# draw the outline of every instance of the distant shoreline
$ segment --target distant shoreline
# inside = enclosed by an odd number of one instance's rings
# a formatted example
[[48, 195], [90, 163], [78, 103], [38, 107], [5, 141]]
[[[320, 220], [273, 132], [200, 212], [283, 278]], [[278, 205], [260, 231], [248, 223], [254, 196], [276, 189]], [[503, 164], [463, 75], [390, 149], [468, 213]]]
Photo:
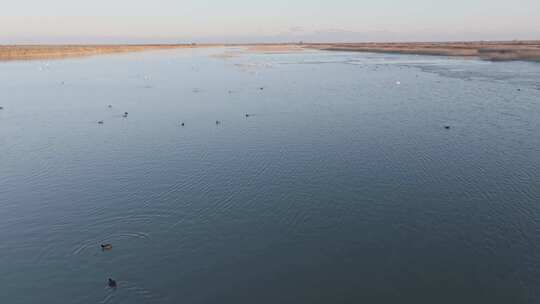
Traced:
[[350, 43], [328, 44], [309, 44], [308, 47], [321, 50], [334, 51], [350, 51], [380, 53], [407, 54], [416, 55], [431, 55], [457, 57], [471, 57], [494, 61], [513, 61], [517, 60], [528, 61], [540, 61], [540, 41], [503, 41], [499, 42], [448, 42], [426, 43]]
[[153, 50], [184, 48], [202, 48], [224, 46], [246, 47], [246, 52], [262, 52], [277, 53], [301, 51], [307, 49], [335, 51], [383, 53], [420, 55], [431, 55], [457, 57], [468, 57], [496, 61], [508, 61], [519, 60], [540, 62], [540, 41], [503, 41], [499, 42], [445, 42], [423, 43], [301, 43], [235, 44], [179, 44], [97, 45], [0, 45], [0, 61], [57, 59], [90, 56], [106, 54], [137, 52]]
[[215, 45], [178, 44], [125, 44], [121, 45], [0, 45], [0, 61], [41, 60], [70, 58], [119, 53], [140, 52], [145, 51], [184, 48], [210, 47]]

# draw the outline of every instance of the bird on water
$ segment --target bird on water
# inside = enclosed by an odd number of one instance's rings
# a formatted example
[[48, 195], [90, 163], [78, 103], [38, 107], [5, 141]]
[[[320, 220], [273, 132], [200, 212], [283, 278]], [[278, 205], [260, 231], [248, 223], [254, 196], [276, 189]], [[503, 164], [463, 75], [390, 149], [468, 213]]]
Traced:
[[112, 250], [112, 244], [101, 244], [102, 251], [103, 250]]

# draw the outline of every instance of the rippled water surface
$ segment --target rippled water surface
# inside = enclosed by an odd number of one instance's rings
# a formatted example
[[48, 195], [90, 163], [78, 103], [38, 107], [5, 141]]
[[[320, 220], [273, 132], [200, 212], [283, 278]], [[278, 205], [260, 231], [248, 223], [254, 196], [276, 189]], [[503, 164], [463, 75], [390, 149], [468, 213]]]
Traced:
[[[436, 57], [315, 52], [280, 54], [248, 54], [232, 48], [154, 52], [52, 61], [1, 63], [0, 68], [0, 223], [0, 303], [506, 303], [539, 303], [540, 295], [540, 64], [519, 62], [499, 63]], [[119, 281], [116, 291], [106, 287], [109, 276]], [[113, 243], [112, 251], [101, 251], [101, 243]]]

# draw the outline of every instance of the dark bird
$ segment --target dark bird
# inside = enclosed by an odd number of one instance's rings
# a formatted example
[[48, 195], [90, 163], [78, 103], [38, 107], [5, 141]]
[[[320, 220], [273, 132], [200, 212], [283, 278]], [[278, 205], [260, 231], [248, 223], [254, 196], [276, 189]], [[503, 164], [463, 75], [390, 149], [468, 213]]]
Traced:
[[448, 130], [452, 127], [449, 126], [445, 126], [444, 128]]
[[101, 244], [102, 251], [103, 250], [112, 250], [112, 244]]
[[111, 106], [109, 103], [108, 108], [112, 108], [112, 104]]
[[260, 87], [259, 90], [264, 90], [264, 87]]
[[182, 121], [181, 126], [185, 126], [185, 123], [183, 122]]
[[4, 107], [0, 106], [0, 110], [3, 110], [3, 108]]
[[98, 121], [98, 124], [104, 124], [104, 121], [100, 120], [102, 121]]
[[219, 125], [221, 122], [218, 120], [216, 120], [216, 125]]
[[246, 119], [247, 118], [250, 117], [250, 114], [245, 114]]
[[116, 288], [117, 286], [117, 285], [116, 281], [110, 278], [108, 280], [108, 286], [111, 288]]
[[128, 112], [125, 112], [123, 115], [124, 118], [127, 118], [128, 116]]

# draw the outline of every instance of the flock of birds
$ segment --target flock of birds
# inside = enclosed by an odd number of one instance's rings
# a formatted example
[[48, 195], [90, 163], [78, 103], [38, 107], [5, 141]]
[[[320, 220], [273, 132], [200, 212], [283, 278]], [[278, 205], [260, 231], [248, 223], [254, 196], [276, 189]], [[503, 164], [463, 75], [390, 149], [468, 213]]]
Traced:
[[[129, 113], [128, 112], [124, 112], [122, 115], [123, 118], [128, 118]], [[444, 129], [449, 130], [451, 129], [451, 126], [445, 124]], [[101, 125], [105, 124], [103, 120], [99, 120], [97, 123]], [[217, 125], [221, 124], [221, 121], [217, 120], [215, 122], [216, 126]], [[185, 122], [181, 122], [180, 124], [183, 128], [185, 126]], [[252, 115], [247, 113], [245, 115], [246, 118], [248, 118]], [[397, 80], [396, 85], [401, 85], [401, 82]], [[264, 87], [259, 87], [259, 90], [264, 90]], [[3, 106], [0, 106], [0, 110], [4, 110]], [[112, 104], [111, 106], [109, 103], [108, 108], [112, 108]], [[521, 91], [520, 87], [519, 89], [518, 87], [517, 91]], [[536, 89], [540, 90], [540, 86]], [[232, 91], [229, 91], [229, 93], [232, 93]], [[62, 84], [64, 84], [63, 81]]]
[[[123, 112], [125, 113], [121, 116], [124, 118], [127, 118], [129, 114], [128, 112]], [[97, 123], [101, 125], [105, 123], [104, 122], [103, 120], [99, 120]], [[247, 113], [245, 115], [246, 119], [247, 118], [251, 117], [251, 114]], [[221, 124], [221, 121], [217, 120], [215, 122], [216, 126], [217, 125]], [[181, 122], [180, 124], [182, 127], [185, 126], [185, 122]], [[108, 108], [112, 108], [112, 105], [108, 105]], [[0, 111], [1, 110], [4, 108], [0, 107]]]
[[[122, 115], [123, 118], [128, 118], [129, 113], [128, 112], [124, 112]], [[106, 122], [102, 120], [98, 120], [97, 124], [101, 125], [105, 123]], [[186, 123], [184, 122], [180, 122], [180, 126], [185, 127], [186, 125]], [[251, 114], [247, 113], [244, 116], [247, 118], [251, 117]], [[220, 125], [221, 123], [221, 121], [217, 120], [216, 121], [216, 125]], [[260, 92], [261, 91], [264, 90], [264, 87], [259, 87]], [[112, 108], [112, 105], [110, 105], [106, 106], [110, 109]], [[1, 110], [4, 108], [0, 107], [0, 111]], [[231, 91], [229, 91], [229, 94], [233, 92]]]

